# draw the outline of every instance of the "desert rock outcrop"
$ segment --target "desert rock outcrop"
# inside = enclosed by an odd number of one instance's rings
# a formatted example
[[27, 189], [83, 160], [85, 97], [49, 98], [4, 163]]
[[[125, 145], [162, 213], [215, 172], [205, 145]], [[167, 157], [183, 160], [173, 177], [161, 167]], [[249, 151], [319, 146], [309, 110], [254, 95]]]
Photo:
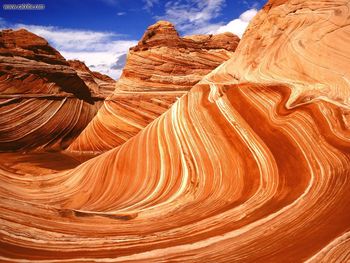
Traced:
[[165, 111], [179, 98], [208, 73], [225, 61], [232, 57], [239, 41], [238, 37], [230, 33], [225, 33], [217, 35], [197, 35], [181, 38], [171, 22], [159, 21], [147, 29], [139, 43], [129, 51], [126, 64], [121, 77], [118, 81], [114, 94], [107, 98], [103, 106], [94, 119], [78, 138], [72, 144], [68, 150], [73, 151], [99, 152], [111, 149], [123, 143], [135, 135], [148, 124]]
[[350, 83], [349, 1], [341, 0], [286, 1], [276, 0], [268, 3], [252, 21], [237, 49], [235, 56], [215, 70], [174, 103], [172, 107], [126, 143], [81, 164], [75, 168], [39, 176], [29, 175], [24, 177], [0, 168], [0, 216], [2, 223], [0, 257], [2, 261], [89, 262], [316, 262], [349, 262], [350, 236], [350, 148], [349, 93]]
[[84, 62], [77, 60], [68, 60], [69, 65], [76, 71], [78, 75], [85, 83], [89, 88], [91, 92], [93, 97], [98, 97], [105, 98], [109, 95], [113, 93], [114, 89], [115, 89], [116, 81], [110, 77], [101, 73], [92, 71], [86, 66]]
[[60, 53], [50, 46], [46, 40], [23, 29], [18, 30], [4, 30], [0, 32], [0, 151], [43, 148], [60, 149], [66, 147], [82, 131], [95, 115], [100, 104], [86, 83], [60, 54]]
[[232, 57], [235, 50], [239, 42], [239, 38], [231, 33], [225, 33], [217, 35], [198, 35], [181, 38], [174, 27], [170, 22], [160, 21], [147, 29], [142, 38], [136, 46], [130, 49], [125, 67], [121, 77], [118, 82], [117, 91], [187, 91], [207, 74], [222, 63]]

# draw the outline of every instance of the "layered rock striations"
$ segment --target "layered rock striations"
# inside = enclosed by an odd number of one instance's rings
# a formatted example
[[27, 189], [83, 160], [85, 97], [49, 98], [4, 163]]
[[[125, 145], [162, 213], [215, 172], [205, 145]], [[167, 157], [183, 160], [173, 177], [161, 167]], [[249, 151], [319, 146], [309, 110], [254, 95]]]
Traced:
[[171, 107], [174, 102], [184, 94], [184, 92], [178, 92], [125, 92], [115, 93], [106, 99], [94, 118], [76, 139], [68, 146], [67, 151], [72, 152], [98, 153], [110, 150], [124, 143], [134, 136], [155, 119]]
[[68, 63], [55, 49], [50, 46], [46, 40], [24, 29], [18, 30], [3, 30], [0, 34], [0, 89], [1, 95], [38, 94], [53, 94], [59, 96], [64, 96], [75, 95], [87, 99], [91, 97], [91, 93], [85, 83], [80, 79], [75, 70], [70, 67]]
[[87, 82], [83, 80], [64, 58], [42, 38], [23, 29], [18, 30], [4, 30], [0, 32], [0, 124], [0, 151], [43, 148], [61, 149], [68, 146], [69, 142], [77, 136], [91, 120], [98, 110], [98, 100]]
[[23, 178], [12, 172], [0, 169], [0, 215], [2, 222], [0, 254], [3, 261], [116, 262], [349, 262], [350, 215], [348, 211], [350, 196], [350, 136], [348, 91], [350, 74], [349, 37], [350, 1], [302, 0], [284, 1], [269, 1], [253, 20], [238, 47], [235, 57], [216, 69], [177, 101], [172, 107], [126, 143], [82, 164], [76, 168], [38, 177], [34, 175]]
[[78, 138], [71, 145], [67, 150], [74, 151], [100, 152], [108, 150], [120, 145], [135, 135], [148, 124], [165, 111], [179, 98], [208, 73], [225, 61], [232, 57], [239, 41], [238, 37], [230, 33], [225, 33], [217, 35], [197, 35], [181, 38], [171, 23], [164, 21], [159, 21], [147, 29], [137, 46], [131, 48], [128, 54], [126, 64], [121, 77], [118, 81], [114, 93], [106, 99], [103, 106], [94, 119]]
[[108, 97], [108, 95], [112, 94], [115, 89], [116, 81], [110, 77], [106, 75], [102, 74], [98, 72], [92, 71], [86, 66], [84, 62], [77, 60], [68, 60], [69, 65], [76, 71], [78, 75], [84, 82], [89, 88], [91, 92], [93, 97], [99, 97], [104, 98]]
[[181, 38], [173, 25], [169, 22], [163, 21], [159, 21], [147, 29], [142, 38], [136, 46], [130, 49], [125, 67], [117, 87], [117, 91], [187, 91], [207, 74], [223, 62], [232, 57], [235, 50], [239, 42], [239, 38], [231, 33], [225, 33], [217, 35], [198, 35]]

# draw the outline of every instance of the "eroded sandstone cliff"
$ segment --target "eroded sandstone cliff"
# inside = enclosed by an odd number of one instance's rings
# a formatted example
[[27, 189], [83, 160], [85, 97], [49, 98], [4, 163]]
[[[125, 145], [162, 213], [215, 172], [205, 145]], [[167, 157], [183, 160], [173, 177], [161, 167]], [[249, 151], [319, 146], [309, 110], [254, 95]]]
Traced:
[[56, 150], [64, 148], [86, 127], [96, 113], [100, 104], [90, 84], [82, 79], [73, 67], [61, 56], [59, 52], [50, 46], [46, 40], [24, 29], [18, 30], [1, 30], [0, 36], [0, 151], [26, 150], [43, 148]]
[[217, 35], [198, 35], [181, 38], [172, 23], [165, 21], [160, 21], [148, 28], [139, 42], [136, 46], [130, 49], [125, 67], [117, 86], [117, 91], [187, 91], [207, 74], [222, 63], [232, 57], [235, 50], [239, 42], [239, 38], [231, 33], [225, 33]]
[[222, 63], [232, 57], [239, 41], [238, 37], [230, 33], [225, 33], [217, 35], [196, 35], [181, 38], [172, 23], [165, 21], [159, 21], [147, 29], [142, 38], [136, 46], [131, 48], [128, 54], [126, 64], [122, 74], [116, 85], [114, 93], [106, 99], [103, 106], [90, 124], [68, 149], [70, 151], [88, 151], [97, 152], [109, 150], [123, 143], [135, 135], [147, 125], [165, 111], [179, 98], [207, 74]]

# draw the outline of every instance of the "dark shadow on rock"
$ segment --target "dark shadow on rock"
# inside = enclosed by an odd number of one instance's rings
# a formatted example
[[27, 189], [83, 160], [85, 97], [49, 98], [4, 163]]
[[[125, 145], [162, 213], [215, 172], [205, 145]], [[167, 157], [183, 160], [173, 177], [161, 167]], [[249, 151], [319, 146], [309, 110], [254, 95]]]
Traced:
[[92, 96], [91, 92], [89, 88], [81, 78], [75, 73], [58, 72], [48, 73], [40, 71], [34, 71], [36, 70], [30, 72], [48, 80], [48, 82], [52, 82], [58, 85], [62, 91], [73, 94], [76, 98], [83, 100], [88, 103], [93, 105], [94, 104], [94, 100]]

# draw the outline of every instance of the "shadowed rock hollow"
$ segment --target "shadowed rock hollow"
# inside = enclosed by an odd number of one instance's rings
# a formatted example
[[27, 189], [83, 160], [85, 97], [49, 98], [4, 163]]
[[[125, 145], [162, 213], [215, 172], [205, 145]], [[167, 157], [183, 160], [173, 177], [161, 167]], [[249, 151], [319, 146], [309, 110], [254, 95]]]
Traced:
[[96, 113], [101, 103], [96, 101], [100, 100], [90, 84], [80, 77], [74, 68], [62, 57], [60, 53], [50, 46], [46, 40], [24, 29], [17, 30], [0, 30], [0, 151], [6, 151], [40, 149], [58, 150], [67, 147], [72, 140], [80, 133], [91, 120]]

